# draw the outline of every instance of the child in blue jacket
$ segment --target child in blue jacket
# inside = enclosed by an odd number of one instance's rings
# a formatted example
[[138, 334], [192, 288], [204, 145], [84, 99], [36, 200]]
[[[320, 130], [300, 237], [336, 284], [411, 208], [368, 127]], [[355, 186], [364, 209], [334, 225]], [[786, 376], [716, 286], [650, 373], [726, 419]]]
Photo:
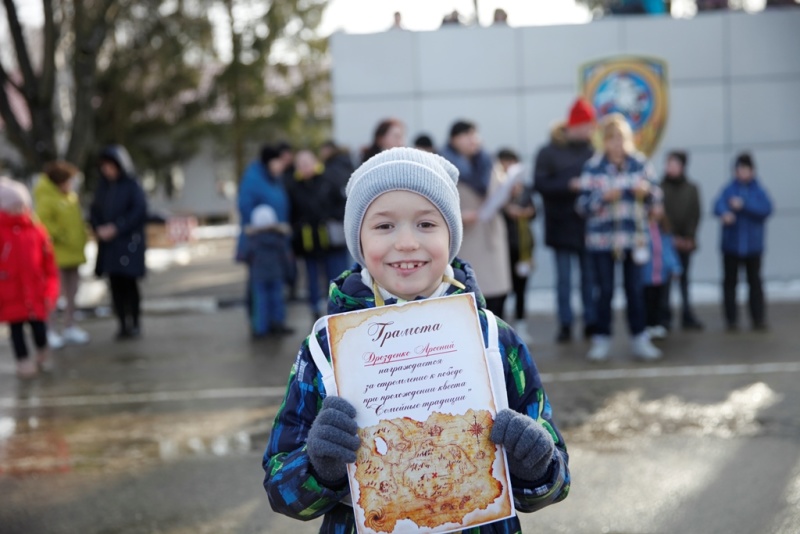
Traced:
[[665, 217], [664, 210], [661, 205], [655, 205], [651, 211], [649, 218], [649, 241], [650, 253], [648, 262], [643, 266], [643, 274], [645, 308], [647, 332], [651, 339], [663, 339], [668, 335], [669, 314], [669, 298], [670, 282], [672, 278], [681, 276], [682, 270], [681, 264], [673, 244], [668, 222]]
[[756, 177], [754, 163], [750, 154], [743, 153], [736, 157], [734, 168], [734, 178], [722, 191], [714, 203], [714, 214], [722, 221], [721, 242], [724, 268], [723, 279], [723, 296], [724, 312], [728, 330], [733, 331], [738, 329], [736, 294], [739, 270], [743, 265], [746, 271], [749, 290], [749, 309], [753, 330], [766, 330], [766, 314], [761, 271], [762, 257], [764, 249], [766, 219], [772, 214], [772, 203], [766, 191]]
[[[419, 299], [474, 292], [485, 344], [489, 337], [485, 302], [476, 285], [474, 272], [468, 264], [456, 258], [462, 236], [456, 168], [439, 156], [408, 148], [393, 148], [371, 158], [355, 171], [348, 183], [344, 227], [348, 249], [358, 264], [331, 283], [328, 310], [332, 314]], [[286, 396], [277, 415], [263, 461], [265, 487], [273, 510], [304, 521], [324, 516], [320, 532], [342, 534], [356, 532], [354, 511], [345, 501], [350, 494], [346, 465], [355, 461], [359, 443], [354, 407], [342, 397], [326, 395], [321, 375], [310, 353], [311, 335], [303, 343], [290, 374]], [[570, 483], [566, 445], [552, 418], [552, 411], [537, 370], [527, 347], [507, 324], [497, 318], [499, 348], [504, 369], [506, 394], [510, 408], [498, 412], [489, 437], [506, 448], [510, 469], [513, 495], [517, 512], [531, 512], [566, 498]], [[516, 533], [521, 530], [517, 516], [471, 529], [470, 532]], [[329, 361], [325, 329], [315, 335]]]
[[245, 248], [245, 258], [252, 271], [249, 278], [251, 307], [251, 333], [256, 338], [272, 334], [285, 334], [293, 331], [285, 326], [286, 314], [283, 292], [283, 288], [289, 268], [288, 236], [292, 233], [289, 224], [280, 222], [274, 208], [263, 203], [253, 210], [250, 224], [245, 227], [247, 237]]

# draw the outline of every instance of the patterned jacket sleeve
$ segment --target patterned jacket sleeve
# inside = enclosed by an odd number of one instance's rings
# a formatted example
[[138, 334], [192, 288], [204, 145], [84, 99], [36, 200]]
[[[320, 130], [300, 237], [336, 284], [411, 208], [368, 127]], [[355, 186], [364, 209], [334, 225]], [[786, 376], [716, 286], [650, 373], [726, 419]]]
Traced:
[[285, 397], [276, 416], [268, 445], [262, 463], [265, 473], [264, 486], [273, 510], [296, 519], [309, 520], [317, 518], [330, 510], [349, 494], [349, 484], [336, 488], [330, 488], [324, 485], [316, 478], [307, 453], [305, 444], [311, 425], [320, 409], [325, 395], [321, 377], [311, 357], [306, 339], [300, 350], [291, 371]]
[[590, 217], [602, 209], [604, 205], [603, 196], [603, 190], [595, 176], [595, 163], [594, 158], [585, 163], [580, 179], [580, 193], [576, 200], [575, 209], [578, 214], [585, 218]]
[[[511, 477], [513, 494], [517, 511], [527, 513], [536, 511], [566, 498], [570, 488], [570, 478], [567, 449], [563, 438], [553, 420], [552, 410], [535, 365], [526, 345], [506, 323], [497, 318], [500, 345], [506, 381], [506, 390], [510, 408], [533, 418], [549, 431], [556, 445], [556, 451], [546, 475], [542, 480], [531, 482]], [[481, 312], [481, 321], [486, 343], [487, 332], [485, 315]]]

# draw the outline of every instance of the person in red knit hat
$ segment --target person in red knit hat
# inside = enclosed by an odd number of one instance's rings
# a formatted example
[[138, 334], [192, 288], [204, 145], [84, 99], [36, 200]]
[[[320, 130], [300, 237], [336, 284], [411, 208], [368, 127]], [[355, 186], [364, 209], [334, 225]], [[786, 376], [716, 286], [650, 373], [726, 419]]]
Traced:
[[575, 212], [575, 204], [579, 191], [579, 179], [585, 162], [591, 158], [594, 152], [591, 140], [596, 126], [596, 113], [591, 103], [583, 98], [577, 98], [570, 109], [567, 121], [556, 124], [551, 131], [550, 142], [539, 150], [535, 160], [534, 179], [535, 188], [543, 199], [545, 223], [545, 244], [553, 250], [555, 263], [557, 312], [559, 324], [556, 339], [560, 343], [568, 343], [572, 338], [573, 313], [571, 303], [573, 262], [577, 262], [580, 269], [584, 336], [587, 340], [593, 333], [595, 318], [593, 295], [592, 269], [585, 248], [585, 221]]
[[582, 127], [586, 126], [591, 128], [590, 135], [593, 131], [596, 120], [596, 114], [592, 105], [585, 98], [577, 98], [570, 111], [569, 117], [567, 125], [570, 128]]
[[[31, 378], [37, 374], [38, 369], [48, 371], [51, 367], [50, 355], [47, 339], [46, 320], [55, 307], [59, 292], [59, 275], [50, 239], [44, 227], [30, 218], [31, 200], [25, 185], [0, 176], [0, 322], [9, 322], [13, 348], [17, 362], [17, 375], [22, 378]], [[33, 331], [37, 354], [35, 360], [29, 358], [23, 330], [25, 323], [29, 323]]]

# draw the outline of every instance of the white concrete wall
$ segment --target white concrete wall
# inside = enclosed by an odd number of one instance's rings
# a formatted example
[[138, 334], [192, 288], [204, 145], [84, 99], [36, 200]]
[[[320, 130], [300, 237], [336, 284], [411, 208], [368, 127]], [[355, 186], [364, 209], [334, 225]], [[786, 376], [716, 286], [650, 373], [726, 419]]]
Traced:
[[[656, 56], [668, 62], [670, 113], [654, 162], [659, 172], [663, 167], [663, 154], [674, 147], [690, 151], [689, 174], [701, 184], [706, 213], [700, 234], [701, 246], [693, 271], [696, 280], [712, 282], [719, 280], [718, 225], [709, 212], [712, 199], [729, 178], [732, 159], [739, 150], [752, 150], [759, 172], [776, 205], [776, 213], [769, 223], [765, 275], [772, 280], [800, 279], [800, 136], [800, 10], [773, 10], [751, 15], [740, 13], [703, 14], [689, 21], [659, 17], [618, 17], [583, 25], [521, 28], [446, 28], [431, 32], [392, 31], [376, 35], [334, 35], [331, 40], [333, 64], [334, 138], [354, 149], [369, 143], [376, 122], [392, 115], [407, 123], [409, 140], [422, 131], [432, 134], [437, 145], [445, 141], [451, 123], [460, 117], [476, 121], [489, 151], [507, 145], [517, 150], [529, 165], [537, 148], [546, 142], [550, 124], [564, 117], [578, 89], [578, 67], [592, 60], [620, 54]], [[552, 279], [551, 253], [541, 245], [537, 252], [538, 268], [533, 285], [550, 286]], [[541, 222], [535, 227], [541, 235]]]
[[160, 190], [149, 196], [149, 203], [151, 211], [173, 215], [195, 215], [199, 217], [217, 217], [234, 214], [236, 209], [235, 204], [235, 197], [228, 198], [222, 194], [221, 185], [227, 181], [236, 181], [233, 171], [234, 164], [230, 158], [218, 156], [211, 141], [206, 141], [203, 146], [193, 157], [182, 164], [181, 168], [184, 178], [183, 189], [175, 193], [171, 199], [165, 197], [164, 192]]

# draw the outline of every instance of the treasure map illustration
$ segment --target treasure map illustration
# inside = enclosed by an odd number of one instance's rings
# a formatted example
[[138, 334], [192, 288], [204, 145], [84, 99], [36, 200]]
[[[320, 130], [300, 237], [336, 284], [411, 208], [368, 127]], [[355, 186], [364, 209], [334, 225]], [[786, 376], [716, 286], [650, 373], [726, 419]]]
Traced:
[[467, 514], [475, 510], [487, 510], [503, 492], [502, 482], [493, 476], [496, 447], [489, 439], [492, 420], [490, 412], [469, 410], [465, 415], [457, 416], [435, 413], [424, 423], [406, 419], [384, 420], [381, 424], [359, 430], [363, 445], [358, 454], [355, 474], [360, 490], [358, 504], [364, 511], [366, 526], [376, 532], [393, 532], [399, 520], [409, 520], [419, 526], [432, 528], [445, 523], [462, 524]]
[[[510, 480], [503, 450], [489, 439], [497, 405], [494, 385], [474, 297], [470, 294], [424, 300], [331, 316], [327, 321], [335, 393], [350, 401], [355, 408], [361, 443], [355, 464], [349, 466], [350, 487], [358, 531], [363, 534], [411, 532], [441, 533], [456, 531], [513, 516], [514, 511]], [[497, 388], [504, 395], [503, 385]]]

